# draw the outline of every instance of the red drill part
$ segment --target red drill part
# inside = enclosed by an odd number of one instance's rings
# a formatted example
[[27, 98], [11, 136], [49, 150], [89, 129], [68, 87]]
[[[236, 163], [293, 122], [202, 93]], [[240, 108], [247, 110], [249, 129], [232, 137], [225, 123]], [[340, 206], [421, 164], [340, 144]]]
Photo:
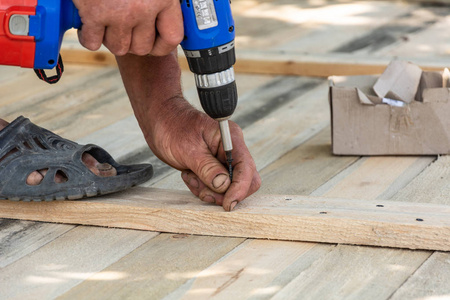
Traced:
[[15, 14], [28, 15], [35, 15], [35, 8], [37, 5], [37, 0], [2, 0], [0, 3], [0, 65], [13, 65], [30, 68], [33, 68], [34, 64], [35, 50], [35, 44], [34, 37], [26, 36], [16, 36], [11, 34], [9, 30], [9, 21], [11, 16]]

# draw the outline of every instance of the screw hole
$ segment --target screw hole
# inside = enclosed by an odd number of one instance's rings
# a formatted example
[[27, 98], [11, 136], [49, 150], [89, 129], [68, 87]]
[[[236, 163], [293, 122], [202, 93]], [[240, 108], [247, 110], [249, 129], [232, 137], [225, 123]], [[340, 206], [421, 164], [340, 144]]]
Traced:
[[50, 64], [50, 65], [55, 63], [55, 61], [51, 59], [47, 62]]
[[323, 211], [321, 212], [319, 213], [321, 214], [327, 214], [327, 212]]
[[416, 218], [416, 221], [423, 222], [421, 221], [425, 221], [421, 218]]
[[293, 199], [291, 198], [285, 198], [286, 201], [291, 201]]
[[375, 206], [377, 207], [384, 207], [384, 205], [379, 205], [381, 204], [377, 205]]

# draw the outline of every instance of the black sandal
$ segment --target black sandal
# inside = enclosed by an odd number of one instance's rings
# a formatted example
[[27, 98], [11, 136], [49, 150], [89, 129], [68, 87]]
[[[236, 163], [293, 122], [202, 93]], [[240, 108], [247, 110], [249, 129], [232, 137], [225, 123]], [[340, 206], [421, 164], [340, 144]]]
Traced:
[[[0, 131], [0, 199], [32, 201], [72, 200], [101, 195], [121, 191], [149, 180], [153, 174], [153, 169], [151, 164], [131, 165], [120, 165], [103, 149], [95, 145], [90, 144], [84, 146], [63, 138], [45, 129], [35, 125], [28, 119], [21, 116]], [[117, 175], [109, 177], [100, 177], [91, 172], [82, 160], [83, 153], [89, 153], [100, 163], [108, 163], [117, 170]], [[48, 170], [40, 184], [36, 185], [29, 185], [25, 182], [31, 173], [40, 170]], [[54, 180], [57, 174], [61, 175], [65, 182], [58, 183]]]

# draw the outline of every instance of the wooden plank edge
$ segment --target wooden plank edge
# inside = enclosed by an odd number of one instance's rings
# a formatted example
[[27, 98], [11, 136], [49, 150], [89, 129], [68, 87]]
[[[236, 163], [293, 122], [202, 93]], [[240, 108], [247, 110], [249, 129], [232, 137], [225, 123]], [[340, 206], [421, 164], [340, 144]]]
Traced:
[[[308, 55], [302, 55], [290, 53], [272, 52], [237, 51], [237, 61], [234, 68], [237, 73], [272, 75], [287, 75], [317, 77], [326, 78], [333, 75], [340, 76], [365, 75], [381, 74], [384, 70], [392, 58], [358, 57], [346, 54]], [[106, 51], [99, 51], [93, 52], [77, 48], [62, 48], [61, 53], [65, 63], [104, 65], [117, 65], [114, 55]], [[450, 66], [450, 60], [446, 59], [439, 59], [409, 58], [404, 57], [403, 59], [414, 62], [426, 71], [441, 71], [446, 67]], [[179, 59], [180, 66], [184, 70], [189, 70], [187, 62], [184, 56], [180, 54]]]
[[224, 212], [221, 207], [203, 204], [189, 192], [143, 188], [136, 188], [124, 193], [83, 201], [26, 202], [0, 201], [0, 218], [31, 220], [36, 221], [90, 225], [188, 234], [282, 240], [363, 245], [416, 249], [450, 251], [450, 206], [429, 204], [396, 202], [379, 200], [373, 201], [294, 196], [260, 195], [253, 196], [242, 203], [231, 213]]

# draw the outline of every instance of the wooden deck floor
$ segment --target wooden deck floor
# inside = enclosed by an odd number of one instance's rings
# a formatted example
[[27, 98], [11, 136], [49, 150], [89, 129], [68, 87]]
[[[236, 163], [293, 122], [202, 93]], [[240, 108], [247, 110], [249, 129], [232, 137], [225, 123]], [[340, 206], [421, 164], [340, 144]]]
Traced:
[[[210, 299], [450, 299], [450, 254], [446, 252], [409, 250], [372, 247], [172, 234], [144, 231], [0, 219], [0, 299]], [[308, 195], [370, 200], [379, 199], [429, 203], [450, 204], [450, 162], [448, 157], [338, 157], [331, 154], [327, 80], [323, 78], [237, 74], [240, 102], [233, 119], [243, 127], [247, 142], [263, 179], [262, 194]], [[239, 49], [312, 55], [391, 58], [395, 56], [445, 61], [450, 52], [450, 7], [421, 5], [394, 1], [234, 0], [233, 7], [238, 30], [237, 44]], [[96, 143], [105, 148], [119, 161], [128, 163], [151, 162], [155, 168], [155, 177], [144, 186], [169, 189], [185, 189], [179, 174], [156, 159], [147, 147], [134, 118], [117, 69], [110, 66], [67, 65], [63, 81], [52, 87], [40, 82], [31, 70], [6, 67], [0, 67], [0, 116], [10, 121], [22, 114], [39, 125], [81, 143]], [[198, 104], [192, 73], [183, 72], [184, 94], [194, 105]], [[282, 126], [289, 115], [293, 125]]]

